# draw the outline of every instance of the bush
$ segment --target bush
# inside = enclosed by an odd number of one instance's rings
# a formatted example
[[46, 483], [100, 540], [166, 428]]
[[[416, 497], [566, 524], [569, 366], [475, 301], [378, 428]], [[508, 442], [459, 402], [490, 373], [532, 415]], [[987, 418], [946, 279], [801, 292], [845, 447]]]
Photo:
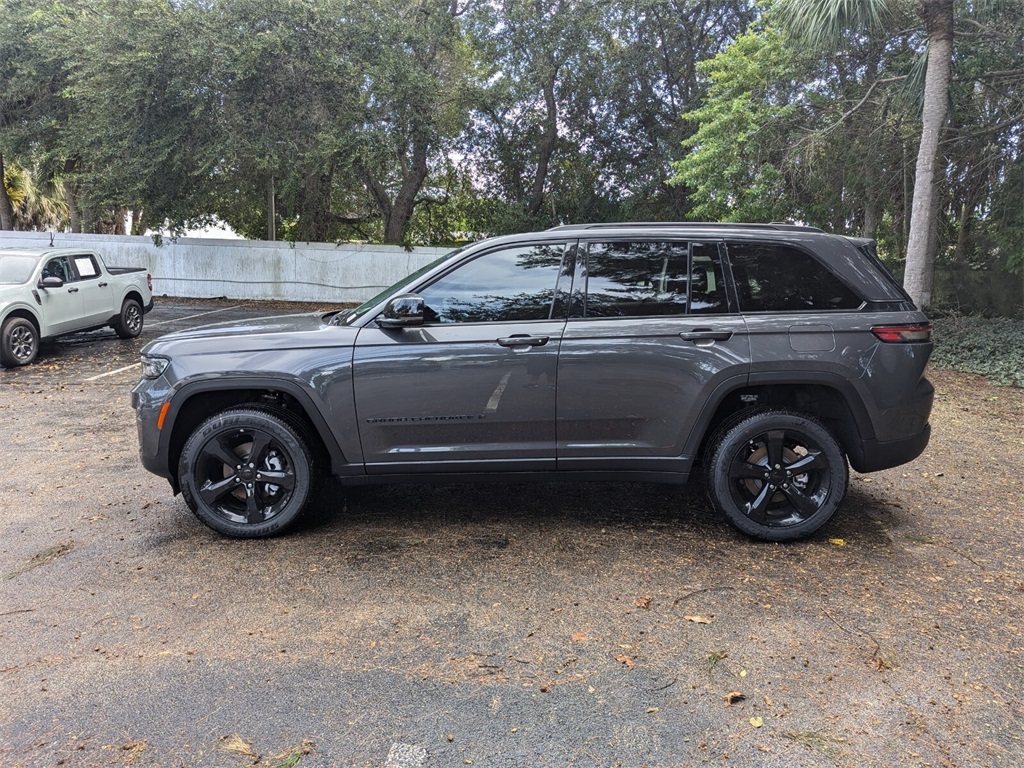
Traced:
[[935, 347], [931, 361], [936, 367], [973, 373], [983, 375], [1000, 384], [1024, 388], [1024, 324], [1020, 320], [953, 315], [933, 319], [935, 330]]

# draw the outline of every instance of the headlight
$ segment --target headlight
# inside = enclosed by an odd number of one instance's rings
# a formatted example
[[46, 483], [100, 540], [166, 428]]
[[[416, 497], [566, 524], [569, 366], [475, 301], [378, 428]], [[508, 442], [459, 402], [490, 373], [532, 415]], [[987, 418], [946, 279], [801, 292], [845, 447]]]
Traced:
[[147, 379], [156, 379], [163, 373], [171, 361], [166, 358], [142, 356], [140, 358], [142, 376]]

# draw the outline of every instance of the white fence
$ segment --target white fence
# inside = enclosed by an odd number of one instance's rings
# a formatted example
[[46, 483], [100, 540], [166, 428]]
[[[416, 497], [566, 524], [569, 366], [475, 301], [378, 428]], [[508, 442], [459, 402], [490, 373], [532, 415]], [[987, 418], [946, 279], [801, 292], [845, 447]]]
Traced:
[[[361, 302], [445, 253], [446, 249], [420, 247], [409, 251], [397, 246], [311, 243], [295, 244], [259, 241], [195, 238], [164, 239], [158, 246], [149, 236], [82, 235], [57, 233], [52, 236], [53, 247], [98, 251], [108, 265], [144, 267], [153, 274], [154, 293], [158, 296], [199, 298], [261, 299], [332, 303]], [[0, 248], [49, 246], [51, 241], [50, 233], [0, 231]]]

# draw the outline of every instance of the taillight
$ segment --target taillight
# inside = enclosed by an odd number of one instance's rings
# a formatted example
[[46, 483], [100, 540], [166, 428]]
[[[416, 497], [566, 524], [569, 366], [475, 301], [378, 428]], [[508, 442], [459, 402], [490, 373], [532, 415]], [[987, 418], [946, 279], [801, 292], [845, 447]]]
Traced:
[[929, 323], [918, 323], [907, 325], [875, 326], [871, 329], [873, 334], [880, 340], [887, 343], [903, 343], [926, 342], [931, 340], [933, 326]]
[[151, 294], [152, 292], [152, 277], [151, 273], [147, 273], [147, 279], [148, 289]]

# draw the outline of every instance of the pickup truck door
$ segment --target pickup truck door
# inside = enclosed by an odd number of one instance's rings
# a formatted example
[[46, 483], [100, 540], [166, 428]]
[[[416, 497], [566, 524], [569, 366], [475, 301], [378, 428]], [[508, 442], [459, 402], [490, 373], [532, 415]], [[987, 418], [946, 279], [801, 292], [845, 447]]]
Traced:
[[46, 326], [42, 333], [49, 336], [70, 332], [80, 327], [80, 319], [83, 312], [83, 303], [81, 289], [74, 281], [74, 274], [66, 257], [61, 256], [48, 259], [41, 270], [40, 282], [47, 277], [56, 277], [64, 281], [64, 285], [59, 288], [46, 288], [38, 287], [36, 290], [40, 298], [40, 310]]
[[70, 262], [77, 276], [76, 285], [80, 288], [83, 304], [83, 316], [79, 326], [84, 328], [106, 323], [120, 307], [114, 308], [114, 294], [110, 276], [99, 266], [97, 258], [91, 254], [71, 255]]
[[428, 466], [435, 472], [516, 471], [555, 469], [555, 382], [559, 343], [563, 331], [574, 247], [564, 242], [499, 248], [471, 258], [416, 291], [426, 302], [425, 324], [401, 329], [384, 329], [371, 322], [360, 330], [355, 343], [353, 370], [356, 413], [367, 474], [385, 474], [419, 471]]

